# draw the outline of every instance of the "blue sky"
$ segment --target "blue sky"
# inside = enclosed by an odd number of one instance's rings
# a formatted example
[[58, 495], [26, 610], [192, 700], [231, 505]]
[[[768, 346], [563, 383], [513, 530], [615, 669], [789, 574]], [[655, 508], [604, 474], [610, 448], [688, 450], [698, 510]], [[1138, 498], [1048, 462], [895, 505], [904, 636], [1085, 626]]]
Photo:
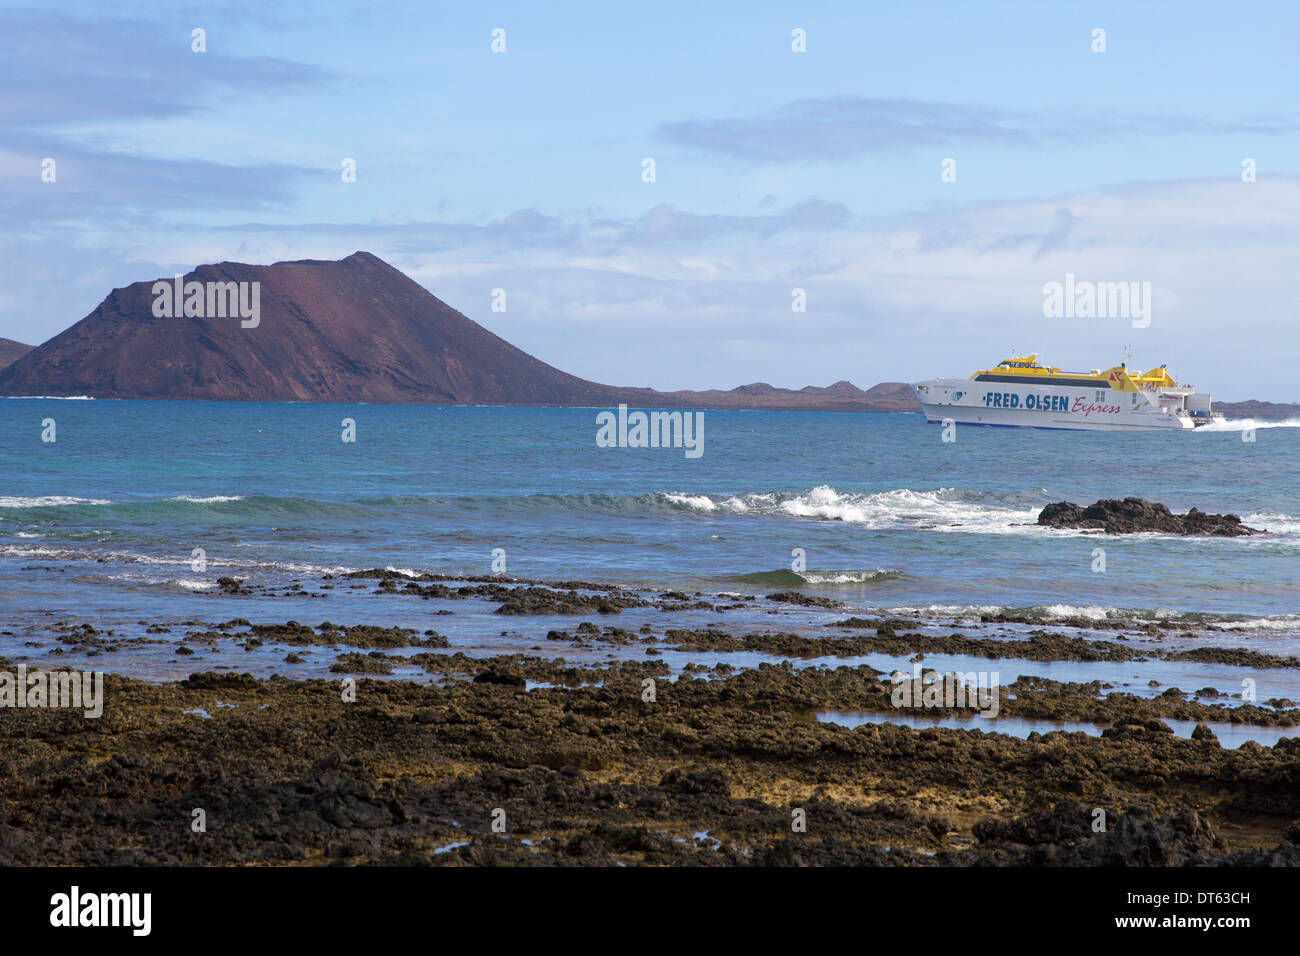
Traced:
[[[599, 4], [73, 3], [58, 9], [0, 3], [0, 336], [39, 343], [89, 313], [111, 288], [225, 259], [260, 262], [375, 252], [475, 320], [550, 363], [596, 381], [663, 388], [858, 383], [966, 374], [1019, 348], [1066, 367], [1107, 366], [1130, 344], [1137, 366], [1162, 363], [1220, 398], [1300, 399], [1294, 364], [1300, 256], [1300, 129], [1294, 49], [1300, 6], [1263, 3], [1235, 13], [1212, 3], [975, 4], [665, 3], [643, 6]], [[1150, 328], [1117, 318], [1045, 319], [1042, 286], [1070, 274], [1095, 281], [1150, 281], [1154, 294]], [[190, 51], [192, 28], [206, 29], [207, 53]], [[357, 160], [357, 182], [340, 181], [342, 158]], [[791, 312], [792, 288], [806, 289], [807, 312]], [[40, 181], [43, 158], [57, 160], [57, 182]], [[489, 310], [493, 288], [506, 289], [506, 312]], [[506, 53], [491, 52], [492, 29], [505, 29]], [[806, 30], [806, 53], [791, 51], [792, 29]], [[943, 159], [956, 160], [956, 182], [940, 181]], [[643, 158], [656, 160], [656, 182], [641, 181]], [[1241, 162], [1255, 160], [1257, 181], [1242, 183]], [[1092, 52], [1094, 28], [1106, 30], [1106, 52]]]

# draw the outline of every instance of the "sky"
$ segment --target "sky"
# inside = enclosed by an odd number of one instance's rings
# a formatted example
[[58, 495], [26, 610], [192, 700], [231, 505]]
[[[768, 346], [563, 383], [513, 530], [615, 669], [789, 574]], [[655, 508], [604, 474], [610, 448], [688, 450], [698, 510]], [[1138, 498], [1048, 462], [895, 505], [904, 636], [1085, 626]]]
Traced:
[[[38, 344], [83, 318], [114, 288], [226, 260], [260, 263], [374, 252], [478, 323], [548, 363], [597, 382], [660, 388], [728, 388], [759, 381], [789, 387], [965, 376], [1018, 351], [1068, 369], [1107, 368], [1125, 355], [1140, 368], [1166, 363], [1178, 378], [1226, 400], [1300, 401], [1295, 359], [1300, 337], [1300, 118], [1295, 107], [1300, 4], [1128, 3], [611, 3], [67, 2], [36, 6], [0, 1], [0, 336]], [[1046, 284], [1129, 282], [1150, 290], [1149, 317], [1044, 315]], [[344, 160], [355, 161], [355, 181], [343, 181]]]

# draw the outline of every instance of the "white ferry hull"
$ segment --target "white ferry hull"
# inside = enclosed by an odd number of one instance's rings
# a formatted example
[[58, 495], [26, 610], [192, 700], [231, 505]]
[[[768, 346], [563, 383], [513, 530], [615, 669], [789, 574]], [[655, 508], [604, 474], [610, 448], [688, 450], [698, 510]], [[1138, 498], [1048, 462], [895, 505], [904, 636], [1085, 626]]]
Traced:
[[937, 379], [913, 384], [912, 389], [929, 422], [995, 426], [1090, 430], [1193, 429], [1197, 423], [1192, 417], [1161, 407], [1146, 391], [1122, 391], [1089, 387], [978, 381], [967, 379]]

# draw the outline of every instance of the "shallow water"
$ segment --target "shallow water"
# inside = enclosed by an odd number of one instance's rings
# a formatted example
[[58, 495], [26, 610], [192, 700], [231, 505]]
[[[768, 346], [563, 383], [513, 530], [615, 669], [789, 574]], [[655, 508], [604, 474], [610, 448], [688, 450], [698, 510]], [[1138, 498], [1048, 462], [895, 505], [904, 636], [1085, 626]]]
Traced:
[[[889, 723], [906, 726], [916, 730], [935, 728], [974, 730], [1026, 738], [1032, 733], [1046, 734], [1059, 731], [1084, 733], [1100, 737], [1106, 725], [1085, 722], [1019, 718], [1006, 716], [987, 718], [978, 715], [966, 716], [950, 715], [930, 717], [917, 714], [821, 712], [816, 715], [818, 721], [848, 727]], [[1236, 749], [1249, 740], [1270, 748], [1279, 740], [1300, 736], [1300, 727], [1263, 727], [1223, 722], [1206, 723], [1226, 749]], [[1197, 725], [1195, 721], [1164, 719], [1178, 737], [1189, 738]]]
[[[142, 620], [174, 626], [156, 647], [122, 648], [111, 667], [159, 679], [185, 675], [198, 665], [286, 671], [272, 648], [176, 659], [185, 621], [251, 620], [391, 624], [445, 632], [456, 650], [489, 655], [544, 645], [545, 629], [577, 625], [574, 619], [501, 620], [490, 607], [456, 603], [450, 616], [434, 617], [429, 603], [373, 595], [373, 582], [318, 591], [322, 573], [376, 566], [484, 575], [503, 552], [508, 574], [545, 579], [586, 579], [644, 587], [761, 594], [792, 587], [844, 601], [844, 612], [777, 608], [766, 602], [722, 616], [731, 629], [815, 628], [853, 613], [884, 609], [950, 630], [969, 629], [979, 614], [1013, 607], [1097, 620], [1097, 636], [1114, 638], [1110, 624], [1174, 619], [1200, 642], [1250, 647], [1273, 654], [1300, 654], [1300, 603], [1293, 577], [1300, 548], [1300, 503], [1295, 492], [1300, 429], [1260, 429], [1251, 444], [1234, 431], [1134, 435], [970, 428], [948, 444], [917, 415], [705, 412], [705, 453], [689, 460], [680, 449], [597, 448], [595, 410], [108, 401], [0, 400], [0, 632], [0, 655], [43, 654], [51, 621], [83, 622], [140, 635]], [[1032, 523], [1043, 503], [1131, 494], [1162, 501], [1173, 508], [1236, 512], [1275, 533], [1250, 539], [1117, 538], [1041, 529]], [[1060, 679], [1091, 679], [1239, 690], [1240, 675], [1202, 665], [1031, 665], [1021, 661], [1014, 669]], [[317, 596], [233, 598], [216, 592], [216, 578], [232, 575], [275, 586], [298, 580]], [[1289, 671], [1255, 673], [1266, 696], [1300, 696]], [[613, 624], [661, 626], [653, 611], [627, 611]], [[716, 626], [719, 614], [679, 614], [673, 626]], [[357, 420], [357, 443], [340, 441], [342, 418]], [[41, 443], [42, 420], [58, 422], [58, 442]], [[793, 550], [802, 548], [806, 567], [792, 571]], [[1097, 548], [1105, 550], [1105, 572], [1095, 572]], [[564, 644], [546, 652], [583, 656]]]

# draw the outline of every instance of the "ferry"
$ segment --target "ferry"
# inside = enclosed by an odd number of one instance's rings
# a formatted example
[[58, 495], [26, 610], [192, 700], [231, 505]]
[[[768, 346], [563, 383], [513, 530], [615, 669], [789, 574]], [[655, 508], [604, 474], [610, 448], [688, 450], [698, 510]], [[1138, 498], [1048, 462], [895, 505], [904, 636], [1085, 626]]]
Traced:
[[1117, 430], [1167, 428], [1187, 430], [1224, 420], [1222, 414], [1212, 411], [1210, 394], [1196, 392], [1192, 386], [1177, 384], [1164, 365], [1143, 373], [1127, 367], [1127, 361], [1105, 371], [1071, 372], [1039, 364], [1036, 354], [1007, 358], [990, 369], [978, 371], [966, 379], [935, 379], [912, 384], [912, 389], [929, 422], [995, 426], [1093, 430]]

